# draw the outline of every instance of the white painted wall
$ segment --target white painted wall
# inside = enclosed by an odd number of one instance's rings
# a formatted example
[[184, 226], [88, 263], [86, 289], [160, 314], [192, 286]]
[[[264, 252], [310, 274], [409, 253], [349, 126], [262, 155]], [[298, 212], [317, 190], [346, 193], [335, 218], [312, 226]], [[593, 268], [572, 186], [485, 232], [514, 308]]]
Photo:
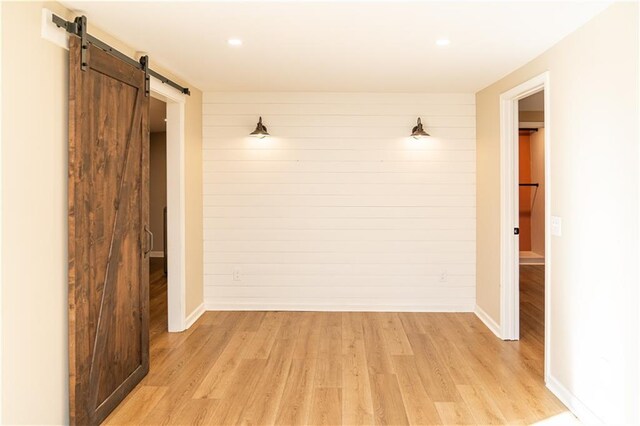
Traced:
[[[204, 288], [206, 307], [213, 309], [415, 310], [471, 311], [475, 303], [475, 96], [471, 94], [224, 93], [205, 93], [203, 100]], [[408, 137], [419, 115], [433, 138], [417, 141]], [[273, 137], [261, 140], [246, 136], [253, 130], [260, 114]]]

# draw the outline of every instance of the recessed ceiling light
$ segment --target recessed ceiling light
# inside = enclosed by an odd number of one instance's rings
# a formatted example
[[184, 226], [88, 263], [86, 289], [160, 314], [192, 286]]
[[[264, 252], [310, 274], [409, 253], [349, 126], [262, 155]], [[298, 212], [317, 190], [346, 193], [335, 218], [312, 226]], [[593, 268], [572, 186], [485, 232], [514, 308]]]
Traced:
[[242, 40], [237, 38], [230, 38], [232, 39], [228, 39], [228, 44], [231, 46], [241, 46], [242, 44]]
[[447, 46], [450, 44], [450, 40], [445, 38], [441, 38], [436, 41], [436, 45], [439, 46]]

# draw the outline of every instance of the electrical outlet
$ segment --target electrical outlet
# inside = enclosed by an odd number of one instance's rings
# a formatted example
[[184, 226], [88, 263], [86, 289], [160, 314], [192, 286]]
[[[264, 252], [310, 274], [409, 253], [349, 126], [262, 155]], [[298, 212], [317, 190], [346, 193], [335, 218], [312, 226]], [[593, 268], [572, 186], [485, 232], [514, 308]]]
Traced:
[[235, 268], [233, 271], [233, 281], [240, 281], [241, 279], [241, 275], [240, 268]]
[[447, 272], [446, 270], [441, 272], [439, 280], [441, 282], [447, 282], [448, 279]]

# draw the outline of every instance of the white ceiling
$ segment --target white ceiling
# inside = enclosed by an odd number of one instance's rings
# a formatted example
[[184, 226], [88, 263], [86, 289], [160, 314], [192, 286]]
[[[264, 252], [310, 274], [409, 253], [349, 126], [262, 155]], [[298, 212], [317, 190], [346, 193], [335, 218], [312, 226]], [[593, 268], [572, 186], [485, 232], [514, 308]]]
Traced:
[[[169, 69], [201, 90], [235, 91], [458, 92], [476, 92], [532, 59], [603, 10], [610, 2], [588, 1], [465, 2], [345, 1], [310, 2], [298, 1], [154, 2], [98, 2], [62, 1], [69, 9], [83, 11], [92, 24], [114, 35], [138, 50], [148, 52], [152, 62]], [[448, 47], [437, 47], [434, 42], [443, 36], [452, 40]], [[229, 47], [227, 40], [234, 37], [244, 40], [241, 47]]]

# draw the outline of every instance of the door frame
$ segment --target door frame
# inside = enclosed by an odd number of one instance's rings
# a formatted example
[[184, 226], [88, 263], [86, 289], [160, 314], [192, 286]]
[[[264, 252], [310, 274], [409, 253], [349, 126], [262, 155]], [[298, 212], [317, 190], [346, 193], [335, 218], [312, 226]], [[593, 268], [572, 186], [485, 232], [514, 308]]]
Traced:
[[167, 123], [166, 135], [167, 211], [167, 242], [168, 264], [167, 288], [168, 332], [180, 332], [186, 330], [186, 227], [185, 174], [184, 166], [185, 162], [185, 114], [186, 96], [163, 83], [158, 79], [151, 77], [150, 86], [151, 96], [166, 103]]
[[500, 95], [500, 159], [501, 163], [500, 232], [500, 257], [501, 261], [500, 288], [500, 320], [501, 336], [503, 340], [518, 340], [520, 332], [519, 321], [519, 238], [514, 235], [514, 228], [519, 226], [518, 146], [518, 101], [534, 93], [545, 90], [544, 103], [545, 141], [544, 145], [545, 201], [545, 359], [544, 366], [545, 382], [548, 377], [551, 347], [550, 343], [551, 323], [551, 312], [550, 308], [551, 294], [551, 157], [551, 106], [550, 75], [547, 71], [505, 92]]

